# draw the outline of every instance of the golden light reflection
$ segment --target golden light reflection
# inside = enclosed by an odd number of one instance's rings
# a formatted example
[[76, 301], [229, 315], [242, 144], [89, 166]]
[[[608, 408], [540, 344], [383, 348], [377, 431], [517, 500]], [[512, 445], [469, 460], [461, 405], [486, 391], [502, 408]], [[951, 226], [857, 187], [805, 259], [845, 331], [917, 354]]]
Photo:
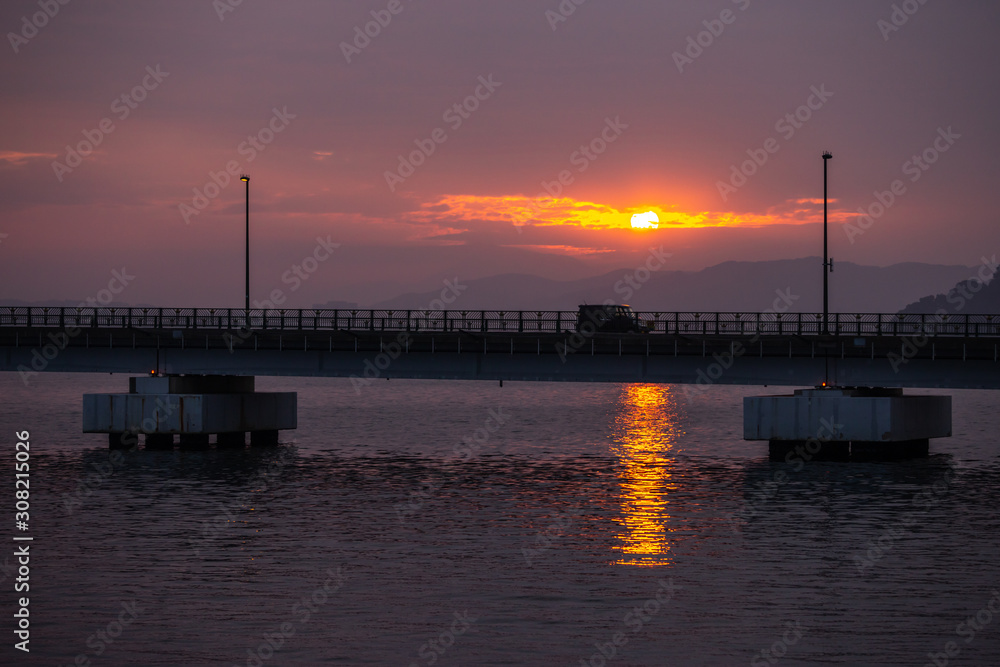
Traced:
[[682, 434], [677, 404], [668, 385], [625, 385], [623, 389], [615, 421], [616, 452], [620, 458], [621, 512], [621, 556], [617, 564], [637, 566], [661, 565], [670, 562], [669, 554], [671, 546], [670, 495], [678, 486], [670, 477], [675, 465], [669, 454]]

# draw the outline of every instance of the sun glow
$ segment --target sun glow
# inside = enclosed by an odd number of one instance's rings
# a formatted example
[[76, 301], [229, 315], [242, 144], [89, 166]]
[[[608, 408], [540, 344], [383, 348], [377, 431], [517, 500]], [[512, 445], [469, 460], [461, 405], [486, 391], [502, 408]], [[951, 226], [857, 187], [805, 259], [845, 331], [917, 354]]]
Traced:
[[[822, 201], [810, 199], [794, 199], [779, 203], [764, 212], [702, 211], [683, 211], [676, 208], [619, 208], [597, 202], [567, 198], [534, 198], [521, 195], [491, 196], [469, 195], [444, 195], [436, 200], [421, 204], [419, 209], [409, 215], [417, 222], [447, 224], [485, 222], [501, 222], [516, 226], [552, 227], [567, 226], [591, 230], [651, 229], [669, 230], [714, 227], [765, 227], [772, 224], [802, 224], [822, 222]], [[832, 222], [845, 222], [857, 215], [845, 210], [834, 209], [829, 214]]]
[[659, 219], [656, 213], [652, 211], [649, 211], [644, 213], [634, 214], [631, 218], [631, 227], [637, 229], [657, 229], [658, 227]]

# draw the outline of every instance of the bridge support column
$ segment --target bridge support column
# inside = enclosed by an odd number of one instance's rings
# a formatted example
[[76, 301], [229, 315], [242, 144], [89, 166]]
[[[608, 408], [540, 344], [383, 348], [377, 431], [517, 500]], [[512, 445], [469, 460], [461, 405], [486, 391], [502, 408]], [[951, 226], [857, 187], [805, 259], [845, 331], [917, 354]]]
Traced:
[[138, 444], [138, 435], [134, 433], [120, 432], [108, 432], [109, 449], [131, 449]]
[[856, 460], [897, 460], [928, 457], [929, 453], [929, 438], [892, 442], [867, 442], [863, 441], [851, 442], [851, 449], [852, 457]]
[[246, 443], [246, 435], [243, 431], [237, 432], [219, 433], [217, 436], [217, 444], [219, 448], [232, 448], [237, 449], [245, 447]]
[[173, 449], [174, 443], [174, 435], [169, 433], [164, 434], [152, 433], [147, 433], [144, 438], [145, 442], [145, 448], [149, 450], [168, 450]]
[[772, 461], [801, 462], [816, 460], [894, 460], [928, 456], [930, 438], [949, 437], [951, 433], [951, 396], [905, 396], [900, 388], [860, 387], [819, 387], [812, 389], [796, 390], [792, 396], [744, 397], [744, 440], [769, 440], [769, 456]]
[[144, 434], [147, 449], [172, 448], [174, 434], [179, 436], [181, 447], [185, 449], [202, 449], [209, 446], [211, 434], [216, 434], [219, 447], [244, 447], [245, 433], [250, 431], [252, 444], [277, 444], [279, 430], [297, 428], [297, 397], [295, 393], [263, 393], [254, 391], [254, 376], [238, 376], [176, 375], [172, 376], [150, 376], [130, 378], [130, 392], [126, 394], [85, 394], [83, 401], [83, 432], [109, 433], [109, 446], [114, 447], [120, 443], [122, 433]]
[[273, 446], [278, 444], [279, 435], [278, 430], [263, 430], [251, 432], [251, 446]]
[[202, 449], [207, 449], [209, 445], [209, 434], [205, 433], [181, 433], [179, 437], [179, 445], [181, 449], [197, 450]]

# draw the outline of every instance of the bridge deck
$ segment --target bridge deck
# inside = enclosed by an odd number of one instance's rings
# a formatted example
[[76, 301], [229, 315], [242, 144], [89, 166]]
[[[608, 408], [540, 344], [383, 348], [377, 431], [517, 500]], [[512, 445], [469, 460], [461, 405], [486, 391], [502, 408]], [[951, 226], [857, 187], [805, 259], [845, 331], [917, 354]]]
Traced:
[[485, 333], [474, 331], [385, 331], [351, 330], [326, 331], [280, 330], [233, 331], [206, 329], [128, 329], [84, 328], [76, 329], [32, 328], [0, 328], [0, 348], [42, 348], [54, 344], [57, 348], [108, 349], [260, 351], [312, 351], [374, 353], [386, 352], [389, 346], [398, 346], [404, 353], [509, 354], [555, 355], [562, 358], [574, 355], [709, 357], [716, 355], [795, 358], [837, 358], [892, 359], [894, 354], [909, 359], [983, 361], [996, 362], [1000, 348], [1000, 337], [918, 336], [879, 336], [707, 334], [628, 334], [598, 333], [587, 335], [568, 331], [560, 334], [527, 332]]
[[699, 384], [818, 385], [828, 375], [839, 384], [897, 386], [1000, 388], [1000, 336], [805, 335], [791, 334], [597, 334], [528, 332], [320, 330], [276, 329], [234, 330], [204, 328], [68, 327], [6, 327], [0, 327], [0, 370], [20, 372], [25, 381], [41, 371], [148, 373], [152, 370], [169, 373], [355, 377], [361, 382], [388, 377], [499, 380], [651, 382]]

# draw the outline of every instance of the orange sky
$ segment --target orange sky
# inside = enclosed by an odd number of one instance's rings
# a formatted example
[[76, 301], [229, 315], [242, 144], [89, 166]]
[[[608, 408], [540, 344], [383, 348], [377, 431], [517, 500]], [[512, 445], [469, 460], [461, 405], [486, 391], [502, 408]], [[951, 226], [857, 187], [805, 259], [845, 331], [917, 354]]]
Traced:
[[[983, 3], [958, 9], [931, 4], [889, 41], [874, 26], [885, 8], [854, 1], [833, 7], [790, 2], [750, 3], [730, 30], [679, 72], [674, 55], [707, 17], [705, 8], [689, 2], [635, 2], [627, 8], [589, 4], [554, 30], [530, 1], [469, 7], [455, 0], [408, 9], [348, 62], [341, 45], [367, 17], [367, 8], [295, 0], [280, 4], [244, 4], [220, 20], [210, 3], [72, 5], [0, 63], [0, 104], [6, 124], [0, 143], [0, 299], [76, 299], [98, 290], [112, 269], [133, 265], [142, 274], [124, 300], [174, 304], [193, 298], [229, 305], [242, 295], [244, 189], [237, 174], [251, 172], [253, 289], [265, 291], [324, 237], [340, 243], [342, 250], [296, 298], [321, 301], [433, 286], [449, 271], [478, 277], [508, 272], [575, 278], [630, 266], [652, 246], [667, 246], [677, 269], [694, 270], [727, 260], [763, 260], [817, 255], [821, 252], [822, 150], [830, 149], [830, 251], [840, 260], [879, 265], [908, 261], [972, 265], [996, 248], [990, 178], [998, 134], [991, 81], [1000, 62], [988, 27], [998, 24], [1000, 8]], [[657, 230], [631, 230], [631, 215], [650, 210], [659, 217]], [[19, 26], [23, 8], [12, 2], [0, 9], [0, 25]], [[860, 234], [849, 231], [864, 210], [882, 212]]]

